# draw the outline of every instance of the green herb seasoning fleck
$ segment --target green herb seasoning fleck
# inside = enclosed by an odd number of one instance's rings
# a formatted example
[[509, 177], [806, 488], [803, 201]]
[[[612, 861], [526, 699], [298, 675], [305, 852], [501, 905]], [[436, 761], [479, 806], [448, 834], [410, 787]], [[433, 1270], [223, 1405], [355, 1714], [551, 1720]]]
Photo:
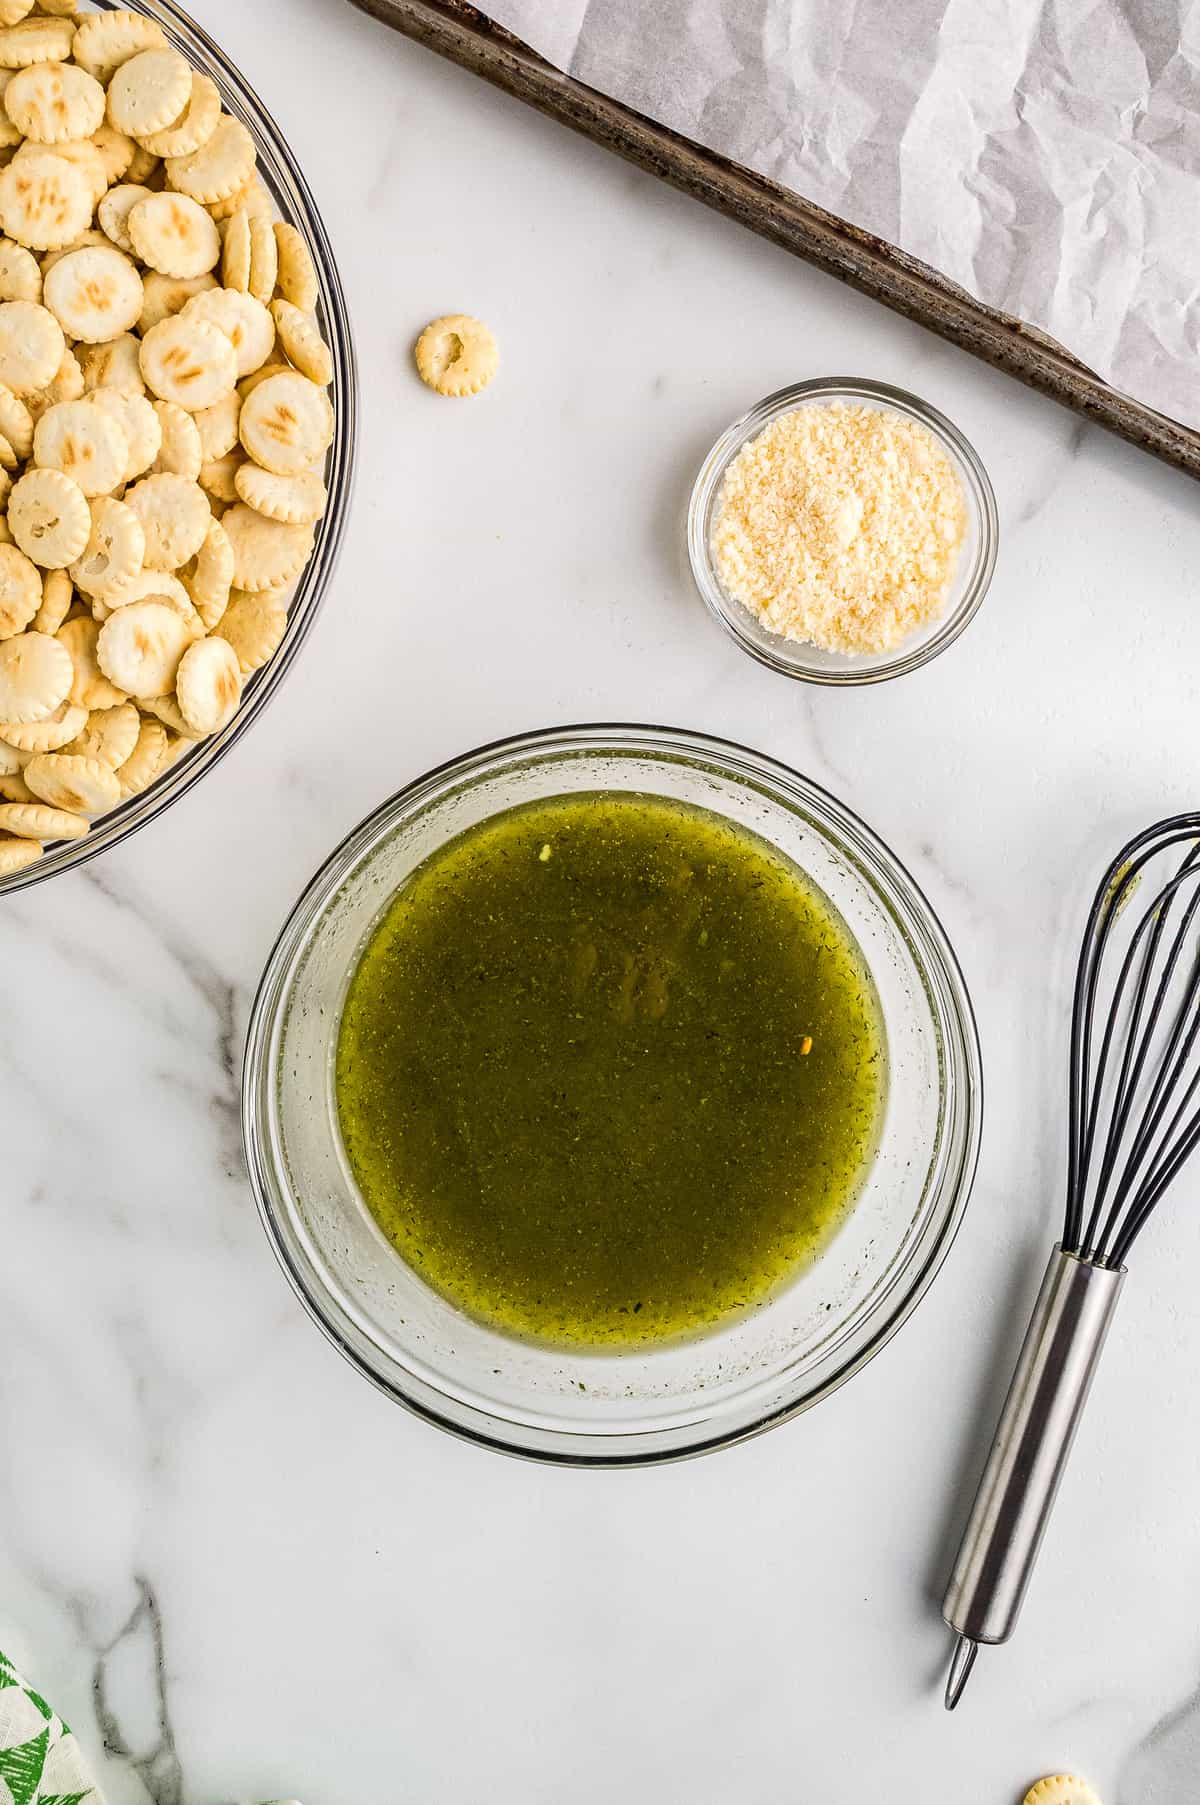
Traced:
[[814, 1259], [854, 1202], [875, 1148], [887, 1081], [878, 998], [844, 922], [810, 880], [765, 842], [704, 811], [631, 793], [558, 797], [490, 818], [434, 854], [397, 892], [350, 982], [336, 1052], [336, 1097], [345, 1150], [366, 1204], [400, 1255], [453, 1304], [503, 1331], [553, 1345], [633, 1348], [699, 1332], [760, 1303]]

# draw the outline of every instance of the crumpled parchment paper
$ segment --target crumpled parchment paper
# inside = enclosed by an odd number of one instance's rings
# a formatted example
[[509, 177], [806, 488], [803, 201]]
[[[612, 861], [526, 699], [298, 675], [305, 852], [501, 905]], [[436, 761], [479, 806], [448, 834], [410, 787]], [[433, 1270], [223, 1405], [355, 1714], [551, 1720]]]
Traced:
[[1200, 428], [1200, 7], [1181, 0], [556, 0], [486, 0], [488, 14], [570, 75], [911, 253], [990, 306], [1040, 328], [1115, 387], [1186, 425]]

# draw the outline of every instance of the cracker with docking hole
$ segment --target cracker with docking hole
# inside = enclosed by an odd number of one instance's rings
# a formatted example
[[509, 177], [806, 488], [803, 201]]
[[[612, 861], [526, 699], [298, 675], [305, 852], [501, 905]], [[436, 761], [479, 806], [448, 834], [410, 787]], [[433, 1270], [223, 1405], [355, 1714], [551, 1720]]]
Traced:
[[296, 525], [313, 525], [325, 511], [327, 495], [324, 483], [315, 471], [307, 470], [291, 477], [281, 477], [247, 461], [235, 473], [235, 484], [239, 498], [259, 513], [270, 519]]
[[156, 156], [164, 159], [190, 156], [207, 144], [219, 126], [222, 115], [220, 93], [214, 82], [200, 71], [193, 71], [190, 97], [183, 113], [162, 131], [138, 134], [142, 146]]
[[200, 432], [192, 415], [175, 403], [157, 399], [153, 404], [161, 430], [160, 446], [151, 473], [170, 473], [197, 480], [204, 460]]
[[[128, 217], [135, 205], [150, 197], [152, 191], [138, 183], [124, 182], [111, 187], [99, 204], [97, 216], [101, 229], [118, 249], [128, 254], [133, 254], [134, 246], [128, 231]], [[142, 307], [145, 305], [143, 288]]]
[[192, 416], [199, 435], [203, 464], [226, 456], [238, 443], [238, 432], [241, 404], [241, 398], [237, 391], [232, 391], [214, 406], [196, 411]]
[[250, 215], [244, 208], [239, 208], [228, 220], [222, 242], [221, 281], [225, 288], [240, 292], [248, 292], [250, 287], [251, 259]]
[[162, 474], [144, 478], [126, 491], [125, 504], [136, 513], [142, 524], [145, 535], [144, 565], [147, 570], [174, 571], [194, 557], [203, 545], [211, 520], [211, 511], [206, 497], [199, 485], [180, 476]]
[[57, 642], [68, 651], [73, 668], [73, 676], [69, 692], [71, 700], [86, 710], [115, 706], [127, 700], [127, 694], [111, 683], [98, 664], [96, 653], [100, 628], [93, 618], [80, 617], [67, 620], [57, 634]]
[[40, 389], [52, 380], [66, 353], [65, 339], [61, 327], [53, 314], [39, 303], [11, 301], [0, 303], [0, 381], [21, 397]]
[[161, 447], [162, 427], [153, 403], [143, 395], [112, 388], [99, 388], [88, 397], [88, 404], [101, 410], [116, 422], [125, 436], [128, 452], [124, 475], [117, 481], [131, 482], [151, 468]]
[[34, 863], [42, 856], [42, 843], [34, 839], [14, 836], [7, 836], [0, 840], [0, 876], [12, 875]]
[[22, 460], [27, 459], [32, 450], [34, 421], [26, 403], [6, 385], [0, 383], [0, 431], [12, 446], [17, 456]]
[[171, 606], [185, 618], [191, 618], [194, 611], [187, 591], [174, 573], [142, 570], [125, 585], [109, 592], [104, 597], [109, 613], [143, 600], [152, 599], [162, 601]]
[[62, 257], [44, 279], [44, 305], [53, 313], [69, 338], [89, 344], [107, 343], [129, 330], [140, 318], [144, 300], [142, 280], [132, 261], [112, 244], [73, 251]]
[[281, 297], [305, 313], [315, 310], [319, 296], [319, 285], [311, 255], [302, 233], [290, 222], [278, 221], [274, 225], [274, 235], [277, 247], [277, 285]]
[[213, 133], [201, 147], [187, 156], [165, 158], [168, 187], [205, 206], [220, 203], [239, 193], [253, 175], [256, 159], [253, 140], [247, 128], [238, 120], [229, 115], [223, 115]]
[[235, 352], [239, 380], [261, 368], [275, 347], [276, 327], [271, 310], [251, 295], [230, 289], [216, 288], [191, 298], [182, 310], [183, 315], [209, 321], [229, 338]]
[[100, 155], [108, 187], [121, 182], [131, 167], [139, 147], [132, 138], [115, 130], [109, 123], [102, 123], [91, 136], [90, 140]]
[[67, 60], [71, 55], [76, 25], [66, 18], [28, 17], [0, 32], [0, 66], [12, 69], [21, 69], [37, 63]]
[[90, 712], [69, 700], [64, 700], [46, 719], [27, 723], [5, 722], [0, 727], [6, 744], [15, 751], [22, 763], [30, 757], [39, 753], [55, 751], [66, 745], [86, 727]]
[[75, 839], [84, 837], [90, 829], [85, 818], [74, 812], [59, 809], [43, 803], [7, 803], [0, 806], [0, 829], [15, 836], [44, 842], [61, 839]]
[[43, 251], [71, 244], [88, 226], [94, 204], [89, 184], [82, 170], [62, 156], [47, 149], [25, 158], [19, 154], [0, 174], [0, 222], [7, 236], [28, 249]]
[[69, 649], [57, 638], [29, 631], [0, 642], [0, 721], [17, 726], [47, 719], [68, 697], [72, 688], [74, 670]]
[[113, 75], [108, 85], [107, 110], [110, 123], [119, 131], [137, 139], [156, 133], [180, 120], [188, 107], [193, 85], [192, 70], [185, 58], [171, 48], [156, 47], [142, 51], [126, 60]]
[[287, 613], [283, 604], [274, 593], [251, 594], [241, 591], [233, 591], [224, 614], [215, 632], [231, 644], [238, 658], [241, 671], [245, 677], [268, 663], [282, 641], [286, 629]]
[[494, 336], [484, 323], [470, 316], [457, 314], [442, 317], [430, 323], [419, 336], [414, 351], [416, 366], [423, 381], [438, 394], [449, 397], [465, 397], [477, 393], [489, 384], [499, 367], [499, 354]]
[[85, 391], [91, 393], [106, 387], [140, 395], [146, 393], [140, 366], [140, 341], [131, 333], [125, 332], [112, 339], [84, 348], [79, 360]]
[[70, 575], [64, 570], [42, 571], [42, 601], [30, 627], [35, 631], [51, 635], [55, 634], [66, 619], [73, 600], [74, 590]]
[[242, 679], [238, 657], [232, 645], [222, 638], [211, 637], [199, 640], [188, 648], [179, 664], [176, 681], [176, 697], [180, 711], [193, 732], [206, 736], [222, 730], [232, 720], [241, 697]]
[[304, 567], [312, 548], [312, 527], [272, 521], [239, 501], [224, 515], [221, 523], [234, 551], [234, 586], [250, 593], [281, 587], [291, 582]]
[[97, 759], [64, 752], [49, 752], [31, 757], [23, 773], [27, 785], [37, 798], [52, 807], [88, 816], [94, 816], [116, 806], [120, 799], [119, 783], [112, 769]]
[[118, 775], [123, 799], [139, 794], [150, 786], [163, 767], [167, 755], [168, 745], [166, 729], [158, 720], [143, 717], [140, 722], [138, 736], [133, 751], [121, 767]]
[[113, 772], [119, 770], [131, 754], [137, 741], [140, 719], [137, 708], [131, 701], [108, 708], [92, 711], [80, 731], [63, 748], [66, 752], [97, 760]]
[[292, 476], [314, 465], [327, 450], [333, 435], [333, 411], [323, 389], [298, 372], [284, 372], [263, 382], [244, 399], [239, 421], [240, 440], [248, 455], [263, 468], [281, 476]]
[[20, 300], [39, 303], [42, 291], [42, 275], [39, 263], [31, 251], [9, 238], [4, 238], [0, 243], [0, 301]]
[[8, 499], [7, 519], [15, 542], [40, 568], [50, 569], [70, 566], [82, 553], [90, 536], [91, 518], [87, 498], [77, 483], [58, 469], [35, 467], [27, 469], [14, 485]]
[[192, 279], [211, 272], [219, 260], [221, 248], [218, 227], [200, 204], [184, 195], [164, 192], [152, 193], [133, 208], [128, 216], [127, 229], [138, 258], [157, 273], [178, 279]]
[[177, 611], [162, 601], [150, 598], [115, 611], [99, 630], [96, 655], [103, 673], [129, 697], [156, 697], [172, 690], [180, 659], [194, 636], [190, 625]]
[[129, 461], [129, 444], [121, 423], [86, 398], [53, 406], [42, 415], [35, 428], [33, 454], [36, 466], [62, 472], [76, 483], [87, 498], [106, 496], [122, 481]]
[[237, 501], [236, 477], [238, 469], [245, 460], [245, 454], [240, 448], [236, 447], [222, 457], [203, 464], [197, 481], [212, 500], [228, 505]]
[[[191, 639], [203, 638], [203, 625], [182, 582], [171, 573], [144, 573], [148, 576], [153, 575], [160, 579], [157, 593], [147, 593], [144, 599], [167, 607], [187, 626]], [[162, 579], [170, 577], [169, 590]]]
[[278, 299], [272, 303], [271, 311], [282, 348], [292, 363], [301, 373], [320, 386], [325, 387], [331, 383], [333, 375], [332, 355], [313, 320], [286, 300]]
[[4, 108], [13, 123], [28, 140], [50, 145], [90, 137], [103, 123], [105, 111], [105, 92], [99, 83], [84, 70], [72, 64], [45, 62], [26, 67], [15, 74], [4, 91]]
[[195, 278], [179, 278], [167, 277], [156, 271], [146, 271], [143, 276], [145, 303], [138, 330], [144, 336], [156, 325], [178, 313], [192, 296], [218, 286], [211, 272]]
[[244, 204], [240, 211], [245, 211], [248, 221], [250, 248], [250, 263], [248, 290], [254, 297], [265, 304], [269, 304], [273, 296], [278, 276], [279, 250], [269, 209], [265, 213], [259, 208]]
[[234, 576], [234, 558], [232, 546], [221, 522], [212, 519], [203, 544], [195, 558], [183, 572], [182, 579], [206, 630], [211, 632], [223, 616], [229, 601]]
[[0, 639], [7, 639], [23, 632], [33, 621], [42, 603], [42, 587], [40, 573], [30, 560], [14, 545], [0, 545]]
[[120, 65], [140, 52], [167, 44], [161, 26], [145, 15], [129, 10], [115, 10], [88, 16], [79, 27], [73, 46], [74, 60], [107, 88]]
[[[72, 564], [70, 576], [84, 595], [100, 598], [110, 606], [129, 589], [142, 570], [145, 551], [145, 535], [141, 520], [130, 506], [110, 495], [96, 497], [91, 506], [91, 525], [88, 543], [80, 557]], [[130, 595], [129, 600], [139, 599]]]
[[210, 323], [175, 315], [154, 326], [143, 338], [140, 359], [141, 372], [149, 388], [162, 399], [173, 401], [193, 412], [216, 404], [236, 387], [236, 357], [229, 339]]
[[[83, 179], [90, 203], [89, 217], [108, 186], [105, 159], [92, 139], [72, 140], [56, 146], [43, 146], [27, 141], [15, 153], [12, 168], [34, 160], [55, 159], [71, 166]], [[70, 240], [39, 248], [51, 252], [63, 248], [63, 243], [89, 242], [87, 222]]]

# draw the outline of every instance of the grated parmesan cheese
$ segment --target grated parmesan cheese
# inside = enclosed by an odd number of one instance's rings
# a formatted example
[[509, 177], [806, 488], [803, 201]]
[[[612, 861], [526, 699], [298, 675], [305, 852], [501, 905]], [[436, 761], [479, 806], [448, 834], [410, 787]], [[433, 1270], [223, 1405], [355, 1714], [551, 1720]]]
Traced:
[[944, 610], [968, 524], [962, 484], [948, 455], [927, 428], [897, 413], [844, 402], [803, 405], [773, 421], [730, 462], [719, 497], [712, 545], [717, 572], [728, 593], [780, 635], [841, 653], [876, 653], [892, 649]]

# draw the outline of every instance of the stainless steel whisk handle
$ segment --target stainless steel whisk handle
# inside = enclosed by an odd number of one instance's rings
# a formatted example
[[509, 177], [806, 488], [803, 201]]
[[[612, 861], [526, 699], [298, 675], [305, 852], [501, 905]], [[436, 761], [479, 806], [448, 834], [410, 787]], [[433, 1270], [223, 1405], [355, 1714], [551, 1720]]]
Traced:
[[1054, 1247], [942, 1606], [944, 1619], [960, 1636], [946, 1689], [946, 1708], [955, 1708], [980, 1645], [1006, 1642], [1014, 1629], [1126, 1273], [1097, 1265]]

